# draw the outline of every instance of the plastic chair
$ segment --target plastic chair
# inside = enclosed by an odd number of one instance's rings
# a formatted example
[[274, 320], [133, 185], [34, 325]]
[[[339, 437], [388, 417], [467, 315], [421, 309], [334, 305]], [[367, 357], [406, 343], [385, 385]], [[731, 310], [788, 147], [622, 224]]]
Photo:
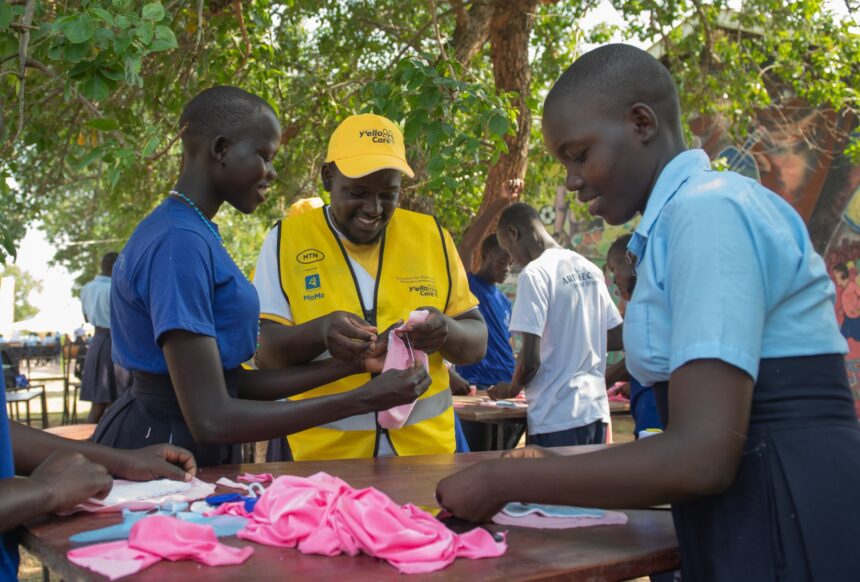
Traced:
[[62, 424], [70, 424], [77, 423], [77, 403], [81, 383], [80, 379], [82, 367], [78, 362], [82, 362], [86, 353], [87, 345], [82, 343], [66, 342], [62, 347], [61, 366], [64, 384]]
[[6, 350], [0, 350], [0, 361], [2, 361], [3, 381], [6, 391], [6, 399], [9, 418], [20, 422], [20, 403], [25, 404], [26, 424], [31, 427], [32, 420], [30, 403], [33, 399], [40, 398], [41, 404], [42, 428], [48, 427], [47, 399], [45, 384], [30, 384], [28, 379], [20, 373], [19, 365]]

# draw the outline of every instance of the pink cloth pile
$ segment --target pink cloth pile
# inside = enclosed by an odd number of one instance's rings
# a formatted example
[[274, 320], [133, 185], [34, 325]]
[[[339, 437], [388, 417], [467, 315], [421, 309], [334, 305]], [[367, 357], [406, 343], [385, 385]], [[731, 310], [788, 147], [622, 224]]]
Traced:
[[[425, 369], [429, 369], [429, 362], [427, 354], [420, 350], [412, 350], [411, 353], [404, 340], [393, 332], [402, 329], [406, 324], [389, 333], [387, 354], [383, 367], [383, 372], [392, 369], [404, 370], [413, 366], [413, 360], [423, 365]], [[412, 411], [415, 401], [411, 403], [398, 406], [378, 413], [377, 417], [379, 425], [386, 429], [398, 429], [403, 427]], [[407, 324], [414, 324], [423, 323], [429, 316], [429, 310], [417, 310], [410, 313]]]
[[[342, 554], [354, 556], [360, 552], [386, 560], [401, 572], [410, 574], [432, 572], [446, 567], [459, 557], [473, 559], [501, 556], [507, 548], [504, 541], [496, 542], [488, 531], [478, 528], [463, 534], [454, 533], [428, 513], [410, 504], [400, 506], [375, 488], [355, 489], [336, 477], [320, 472], [308, 478], [289, 476], [278, 477], [261, 497], [251, 514], [246, 514], [250, 520], [238, 537], [270, 546], [293, 547], [304, 553], [331, 556]], [[232, 513], [231, 508], [221, 506], [216, 513]]]
[[245, 562], [254, 552], [252, 547], [235, 548], [219, 543], [212, 527], [190, 523], [168, 516], [153, 516], [144, 518], [132, 527], [128, 540], [97, 544], [69, 551], [67, 557], [73, 563], [108, 577], [112, 580], [136, 573], [163, 560], [177, 561], [190, 559], [208, 566], [236, 565]]

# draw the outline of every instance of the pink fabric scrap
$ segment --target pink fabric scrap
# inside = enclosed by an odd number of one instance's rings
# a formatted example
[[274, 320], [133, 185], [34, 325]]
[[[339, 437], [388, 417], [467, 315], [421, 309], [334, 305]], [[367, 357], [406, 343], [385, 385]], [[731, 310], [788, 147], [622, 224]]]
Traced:
[[239, 483], [230, 479], [226, 477], [220, 477], [214, 484], [244, 491], [246, 491], [250, 488], [248, 485], [243, 483]]
[[236, 565], [245, 562], [254, 552], [252, 547], [236, 548], [219, 543], [211, 526], [205, 526], [183, 521], [171, 516], [156, 516], [142, 519], [132, 527], [128, 540], [97, 544], [69, 551], [67, 557], [73, 563], [108, 577], [112, 580], [136, 573], [164, 559], [175, 561], [190, 559], [208, 566]]
[[[388, 349], [383, 367], [383, 372], [392, 369], [405, 370], [412, 366], [413, 360], [420, 363], [429, 371], [429, 363], [427, 354], [420, 350], [412, 350], [411, 354], [404, 340], [393, 332], [402, 329], [407, 324], [417, 324], [426, 321], [430, 313], [426, 310], [417, 310], [411, 312], [406, 323], [390, 333], [388, 340]], [[378, 413], [377, 418], [380, 426], [387, 429], [398, 429], [404, 426], [415, 405], [415, 400], [411, 403], [402, 405]]]
[[620, 512], [607, 511], [603, 517], [551, 517], [535, 514], [519, 517], [512, 517], [501, 511], [493, 517], [492, 521], [497, 524], [502, 525], [542, 529], [564, 529], [605, 525], [625, 525], [628, 521], [627, 515]]
[[401, 572], [409, 574], [430, 572], [442, 569], [459, 557], [474, 559], [500, 556], [507, 550], [506, 542], [496, 542], [488, 531], [478, 528], [464, 534], [456, 534], [428, 513], [411, 504], [399, 506], [383, 493], [373, 488], [356, 490], [340, 479], [321, 472], [309, 477], [283, 476], [276, 479], [258, 501], [246, 527], [238, 533], [238, 537], [271, 546], [294, 547], [303, 553], [333, 556], [343, 553], [354, 557], [360, 552], [386, 560]]
[[238, 481], [242, 481], [250, 483], [270, 483], [274, 480], [274, 476], [270, 473], [253, 474], [247, 472], [237, 477]]
[[161, 558], [149, 553], [131, 548], [126, 540], [98, 544], [71, 550], [67, 554], [69, 561], [79, 566], [101, 574], [113, 580], [136, 573], [161, 561]]

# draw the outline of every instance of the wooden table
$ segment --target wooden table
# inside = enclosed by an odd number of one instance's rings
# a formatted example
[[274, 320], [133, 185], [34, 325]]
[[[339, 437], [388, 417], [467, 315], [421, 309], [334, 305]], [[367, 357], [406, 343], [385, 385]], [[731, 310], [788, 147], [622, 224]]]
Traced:
[[[500, 558], [480, 560], [459, 559], [447, 568], [432, 574], [409, 576], [409, 580], [499, 581], [524, 580], [620, 580], [679, 568], [677, 543], [670, 513], [662, 510], [627, 510], [630, 522], [624, 526], [604, 526], [564, 530], [543, 530], [490, 526], [495, 531], [508, 531], [508, 552]], [[399, 503], [409, 502], [426, 507], [435, 507], [435, 486], [440, 479], [478, 460], [497, 457], [498, 452], [454, 455], [223, 466], [201, 470], [199, 477], [212, 483], [222, 476], [235, 477], [245, 471], [309, 476], [321, 470], [339, 477], [356, 487], [374, 486]], [[396, 569], [384, 562], [363, 555], [330, 557], [300, 554], [297, 550], [264, 546], [234, 538], [221, 538], [225, 543], [235, 546], [253, 545], [256, 553], [241, 566], [207, 568], [192, 562], [162, 562], [138, 574], [133, 580], [164, 582], [173, 580], [185, 582], [192, 578], [210, 581], [305, 580], [358, 582], [376, 580], [405, 581]], [[71, 534], [110, 525], [119, 521], [118, 515], [80, 515], [63, 518], [51, 517], [32, 522], [23, 528], [22, 545], [65, 581], [105, 579], [92, 572], [74, 566], [66, 558], [66, 553], [72, 546], [67, 539]], [[596, 450], [599, 446], [561, 449], [573, 454]]]
[[[477, 403], [488, 396], [486, 391], [479, 391], [475, 396], [454, 396], [455, 412], [462, 421], [482, 423], [485, 428], [484, 435], [484, 449], [500, 451], [515, 448], [526, 429], [527, 407], [507, 408], [484, 406]], [[611, 416], [625, 415], [631, 413], [629, 403], [610, 401], [609, 406]], [[506, 431], [506, 427], [512, 426], [516, 429]]]

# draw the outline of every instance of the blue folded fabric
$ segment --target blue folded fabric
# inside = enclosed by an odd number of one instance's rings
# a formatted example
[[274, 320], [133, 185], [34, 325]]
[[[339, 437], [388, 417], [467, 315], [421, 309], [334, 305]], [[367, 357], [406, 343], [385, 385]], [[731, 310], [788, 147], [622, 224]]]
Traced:
[[507, 504], [503, 509], [504, 514], [513, 517], [524, 517], [528, 515], [536, 514], [547, 517], [579, 517], [600, 518], [605, 516], [606, 512], [600, 509], [542, 504], [526, 504], [515, 502]]
[[244, 501], [244, 508], [248, 513], [252, 512], [259, 498], [258, 497], [244, 496], [238, 493], [229, 493], [227, 494], [217, 495], [206, 498], [206, 503], [212, 506], [216, 507], [226, 503]]

